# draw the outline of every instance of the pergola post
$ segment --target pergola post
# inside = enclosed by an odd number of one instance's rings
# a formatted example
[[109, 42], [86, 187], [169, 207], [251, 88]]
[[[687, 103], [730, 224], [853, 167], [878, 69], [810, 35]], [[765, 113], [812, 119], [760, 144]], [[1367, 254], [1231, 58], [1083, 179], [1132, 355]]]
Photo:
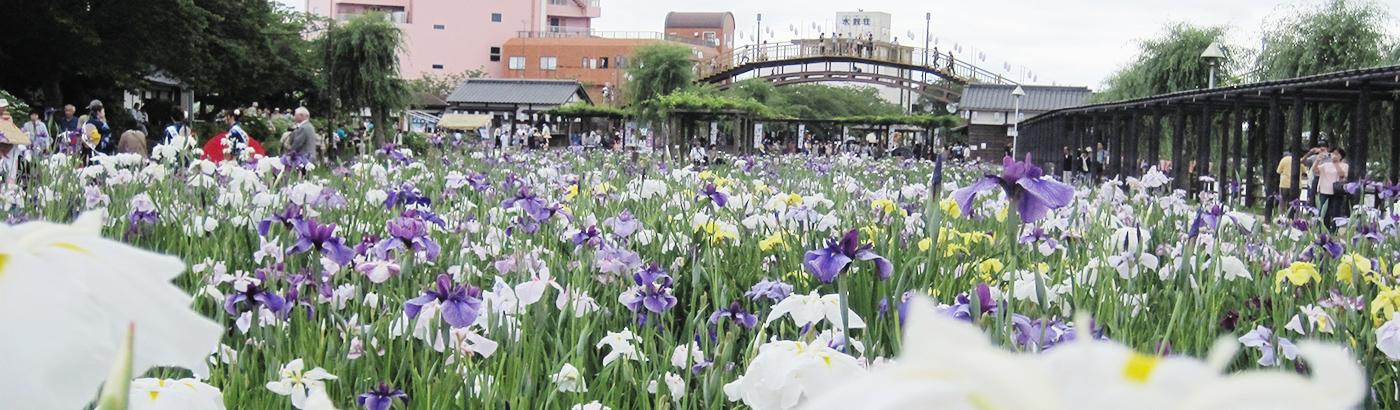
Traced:
[[1140, 127], [1142, 120], [1142, 113], [1136, 109], [1130, 112], [1127, 138], [1125, 139], [1124, 158], [1124, 163], [1126, 167], [1125, 175], [1137, 177], [1140, 176], [1140, 165], [1138, 148], [1140, 136]]
[[[1210, 173], [1211, 169], [1210, 164], [1210, 146], [1212, 115], [1212, 103], [1210, 99], [1204, 99], [1202, 106], [1202, 110], [1198, 120], [1198, 126], [1196, 150], [1196, 168], [1201, 176], [1205, 176]], [[1204, 191], [1206, 182], [1202, 181], [1198, 184], [1193, 184], [1191, 186], [1200, 187], [1197, 192]]]
[[[1243, 187], [1248, 183], [1241, 184], [1241, 175], [1238, 171], [1245, 162], [1241, 160], [1248, 156], [1244, 154], [1243, 141], [1244, 137], [1243, 132], [1243, 124], [1245, 119], [1245, 115], [1242, 95], [1236, 95], [1232, 105], [1228, 135], [1230, 147], [1229, 151], [1232, 164], [1229, 169], [1234, 172], [1230, 175], [1230, 180], [1236, 185]], [[1244, 190], [1235, 192], [1237, 195]]]
[[[1268, 112], [1267, 135], [1268, 141], [1265, 145], [1266, 150], [1263, 163], [1261, 165], [1262, 172], [1266, 173], [1264, 180], [1268, 187], [1264, 191], [1270, 196], [1269, 201], [1276, 201], [1280, 198], [1279, 185], [1280, 179], [1274, 167], [1280, 162], [1282, 156], [1284, 137], [1281, 103], [1281, 97], [1279, 93], [1273, 93], [1270, 97], [1268, 105]], [[1266, 217], [1272, 219], [1272, 212], [1266, 212]], [[1272, 206], [1268, 210], [1273, 211]]]
[[1185, 113], [1183, 104], [1176, 104], [1172, 130], [1171, 143], [1172, 159], [1174, 180], [1172, 185], [1176, 189], [1188, 189], [1189, 170], [1190, 166], [1186, 161], [1185, 144]]
[[[1220, 125], [1218, 144], [1219, 158], [1218, 165], [1219, 171], [1217, 175], [1217, 179], [1216, 192], [1221, 201], [1227, 200], [1227, 177], [1229, 169], [1229, 151], [1230, 131], [1228, 127], [1231, 117], [1230, 113], [1226, 112], [1222, 114], [1222, 121]], [[1230, 110], [1226, 106], [1223, 110]]]
[[[1369, 155], [1371, 126], [1370, 93], [1370, 83], [1362, 83], [1356, 105], [1356, 123], [1353, 129], [1353, 148], [1348, 152], [1352, 158], [1347, 158], [1347, 162], [1351, 164], [1354, 171], [1349, 173], [1348, 178], [1349, 182], [1368, 178], [1367, 165]], [[1361, 198], [1365, 196], [1365, 186], [1357, 190]]]
[[1389, 168], [1389, 180], [1391, 184], [1400, 183], [1400, 99], [1394, 99], [1391, 103], [1391, 110], [1392, 118], [1391, 122], [1390, 155], [1388, 162]]
[[1288, 137], [1291, 141], [1292, 163], [1289, 179], [1292, 188], [1289, 192], [1290, 196], [1283, 199], [1285, 204], [1291, 203], [1301, 191], [1301, 175], [1302, 159], [1304, 155], [1302, 140], [1304, 110], [1305, 106], [1304, 97], [1300, 92], [1294, 95], [1292, 106], [1291, 125]]
[[[1148, 142], [1148, 154], [1149, 168], [1154, 167], [1158, 167], [1161, 163], [1162, 121], [1163, 116], [1161, 110], [1156, 106], [1152, 106], [1151, 119], [1148, 128], [1148, 136], [1145, 142]], [[1160, 171], [1167, 171], [1158, 169]]]
[[1263, 129], [1260, 124], [1260, 114], [1258, 110], [1250, 109], [1248, 115], [1248, 134], [1244, 134], [1241, 142], [1245, 145], [1242, 151], [1245, 171], [1244, 180], [1245, 204], [1247, 208], [1253, 206], [1259, 193], [1260, 186], [1255, 184], [1256, 170], [1262, 157], [1262, 139]]

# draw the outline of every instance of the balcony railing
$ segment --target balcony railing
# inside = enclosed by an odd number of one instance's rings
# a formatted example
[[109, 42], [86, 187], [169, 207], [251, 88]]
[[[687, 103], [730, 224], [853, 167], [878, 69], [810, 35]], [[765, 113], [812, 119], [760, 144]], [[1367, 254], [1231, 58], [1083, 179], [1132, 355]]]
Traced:
[[596, 8], [600, 7], [600, 0], [549, 0], [548, 4], [558, 6], [585, 6], [591, 8]]
[[517, 31], [517, 38], [597, 38], [620, 39], [649, 39], [664, 40], [702, 46], [713, 46], [702, 40], [669, 35], [660, 32], [642, 31], [600, 31], [583, 28], [563, 27], [551, 27], [547, 31]]

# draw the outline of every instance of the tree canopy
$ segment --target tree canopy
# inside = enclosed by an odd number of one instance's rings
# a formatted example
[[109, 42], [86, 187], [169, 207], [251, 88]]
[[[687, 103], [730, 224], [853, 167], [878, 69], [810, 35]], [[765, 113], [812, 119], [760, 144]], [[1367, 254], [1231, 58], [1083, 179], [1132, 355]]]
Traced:
[[820, 84], [799, 84], [777, 87], [763, 79], [747, 79], [735, 83], [725, 94], [742, 99], [751, 99], [768, 107], [776, 116], [795, 118], [829, 119], [847, 117], [895, 115], [903, 112], [898, 105], [883, 99], [876, 88], [863, 86], [832, 86]]
[[386, 19], [383, 13], [372, 12], [352, 19], [343, 25], [333, 25], [326, 39], [329, 52], [325, 55], [330, 87], [344, 107], [368, 107], [374, 117], [376, 142], [384, 142], [384, 125], [390, 111], [406, 107], [409, 101], [409, 93], [406, 81], [398, 77], [399, 66], [398, 53], [403, 43], [403, 31]]
[[187, 0], [155, 0], [108, 2], [84, 0], [58, 0], [26, 3], [23, 8], [0, 14], [0, 26], [7, 27], [0, 43], [0, 88], [15, 91], [20, 97], [52, 106], [68, 103], [83, 105], [90, 99], [115, 99], [125, 90], [146, 86], [145, 76], [159, 70], [182, 80], [196, 92], [196, 99], [215, 105], [254, 102], [276, 103], [311, 88], [314, 63], [308, 59], [310, 42], [305, 39], [297, 14], [268, 1]]
[[690, 48], [679, 44], [664, 42], [658, 43], [640, 48], [636, 51], [633, 60], [634, 64], [628, 69], [629, 80], [627, 84], [627, 94], [631, 103], [636, 104], [672, 93], [691, 84], [694, 78], [694, 63]]
[[1396, 39], [1386, 33], [1385, 27], [1396, 22], [1386, 9], [1376, 2], [1351, 0], [1331, 0], [1314, 8], [1297, 7], [1296, 11], [1268, 24], [1264, 35], [1265, 43], [1258, 62], [1258, 71], [1262, 80], [1275, 80], [1397, 63]]
[[1200, 55], [1213, 42], [1217, 42], [1226, 58], [1216, 69], [1217, 84], [1228, 84], [1237, 81], [1235, 74], [1238, 69], [1228, 62], [1236, 61], [1242, 50], [1223, 41], [1231, 28], [1227, 26], [1200, 26], [1180, 22], [1167, 25], [1159, 37], [1139, 41], [1140, 56], [1115, 72], [1106, 81], [1108, 88], [1094, 97], [1099, 101], [1115, 101], [1186, 90], [1204, 88], [1209, 84], [1210, 64]]

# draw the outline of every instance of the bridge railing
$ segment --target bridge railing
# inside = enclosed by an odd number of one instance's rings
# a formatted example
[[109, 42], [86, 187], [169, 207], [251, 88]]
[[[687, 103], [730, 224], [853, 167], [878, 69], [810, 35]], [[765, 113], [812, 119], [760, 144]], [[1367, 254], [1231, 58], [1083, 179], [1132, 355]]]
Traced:
[[700, 78], [707, 78], [747, 64], [808, 58], [833, 57], [844, 57], [883, 62], [921, 66], [938, 73], [943, 77], [962, 83], [1014, 84], [1015, 82], [999, 74], [978, 67], [966, 61], [954, 58], [951, 53], [940, 53], [934, 49], [896, 45], [892, 43], [849, 40], [828, 40], [805, 39], [784, 42], [742, 46], [718, 55], [712, 59], [701, 61], [697, 69]]

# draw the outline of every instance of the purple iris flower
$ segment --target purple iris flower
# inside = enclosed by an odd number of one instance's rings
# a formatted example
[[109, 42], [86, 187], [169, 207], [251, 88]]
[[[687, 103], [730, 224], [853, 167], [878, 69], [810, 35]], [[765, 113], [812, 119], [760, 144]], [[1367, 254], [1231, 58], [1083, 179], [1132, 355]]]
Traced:
[[1042, 349], [1048, 349], [1059, 343], [1064, 342], [1067, 336], [1072, 333], [1064, 323], [1058, 320], [1052, 321], [1044, 318], [1032, 319], [1022, 314], [1012, 314], [1012, 321], [1015, 331], [1014, 341], [1024, 349], [1033, 349], [1038, 346]]
[[724, 207], [727, 203], [728, 199], [727, 195], [718, 190], [715, 184], [709, 183], [695, 198], [697, 201], [703, 198], [707, 197], [719, 207]]
[[522, 187], [515, 196], [507, 199], [502, 203], [501, 207], [505, 210], [517, 205], [529, 216], [536, 221], [545, 221], [552, 215], [552, 211], [535, 194], [530, 191], [528, 187]]
[[743, 309], [737, 300], [732, 302], [729, 308], [716, 311], [709, 316], [709, 324], [718, 324], [718, 321], [723, 318], [728, 318], [735, 323], [741, 325], [746, 328], [752, 328], [757, 325], [758, 317]]
[[1363, 239], [1369, 240], [1374, 244], [1379, 244], [1383, 239], [1383, 238], [1379, 230], [1378, 224], [1373, 222], [1373, 223], [1357, 225], [1356, 232], [1352, 239], [1352, 245], [1356, 246], [1359, 241]]
[[435, 286], [425, 290], [422, 296], [404, 302], [405, 314], [410, 318], [416, 318], [425, 304], [436, 301], [440, 303], [443, 318], [452, 328], [466, 328], [475, 322], [481, 308], [480, 289], [466, 284], [454, 287], [451, 278], [445, 274], [441, 274], [436, 279]]
[[271, 292], [256, 285], [248, 284], [246, 292], [235, 291], [227, 296], [224, 304], [225, 310], [228, 314], [236, 316], [240, 313], [236, 306], [242, 301], [251, 311], [257, 311], [259, 306], [268, 308], [268, 310], [281, 315], [286, 313], [289, 309], [285, 299], [273, 292]]
[[1334, 288], [1329, 290], [1329, 296], [1318, 301], [1319, 306], [1328, 309], [1340, 307], [1346, 309], [1354, 311], [1362, 311], [1366, 305], [1364, 301], [1360, 296], [1350, 297], [1344, 295]]
[[506, 230], [506, 234], [510, 235], [517, 226], [528, 235], [532, 235], [538, 232], [540, 228], [540, 224], [532, 219], [523, 217], [518, 217], [514, 224]]
[[275, 213], [258, 223], [257, 230], [260, 236], [267, 236], [271, 226], [275, 222], [283, 224], [289, 230], [294, 228], [294, 224], [301, 219], [303, 215], [301, 206], [295, 205], [290, 205], [280, 213]]
[[338, 193], [338, 192], [334, 187], [326, 186], [321, 191], [318, 196], [314, 199], [313, 204], [319, 207], [336, 208], [340, 208], [348, 206], [348, 202], [344, 196]]
[[776, 301], [782, 301], [792, 294], [793, 290], [792, 286], [781, 281], [774, 281], [764, 278], [759, 282], [752, 286], [750, 290], [744, 295], [755, 301], [766, 298]]
[[1344, 248], [1342, 244], [1324, 232], [1319, 234], [1318, 240], [1314, 241], [1312, 246], [1317, 249], [1325, 250], [1333, 259], [1340, 258], [1344, 252]]
[[600, 272], [617, 274], [621, 275], [636, 270], [642, 266], [642, 262], [638, 254], [625, 248], [605, 245], [604, 247], [597, 251], [595, 255], [596, 259], [595, 264]]
[[1070, 203], [1074, 194], [1074, 189], [1068, 185], [1049, 178], [1042, 178], [1043, 170], [1031, 163], [1031, 155], [1028, 153], [1024, 162], [1017, 162], [1009, 156], [1003, 159], [1003, 170], [1000, 176], [989, 174], [974, 184], [956, 191], [952, 194], [952, 198], [968, 215], [976, 194], [1001, 186], [1013, 203], [1023, 223], [1031, 223], [1043, 218], [1048, 210], [1062, 207]]
[[875, 260], [879, 280], [887, 280], [893, 272], [893, 266], [887, 259], [869, 250], [874, 246], [870, 244], [860, 246], [858, 239], [858, 230], [849, 230], [840, 240], [833, 239], [829, 240], [827, 248], [809, 251], [805, 254], [804, 263], [806, 270], [824, 283], [830, 283], [834, 282], [838, 274], [842, 273], [854, 260]]
[[357, 399], [358, 404], [369, 410], [388, 410], [394, 399], [398, 399], [406, 404], [409, 399], [407, 394], [399, 389], [395, 389], [386, 383], [381, 382], [376, 389], [370, 391], [360, 395]]
[[600, 246], [602, 242], [602, 233], [597, 229], [596, 225], [591, 225], [575, 234], [574, 234], [572, 239], [576, 246], [586, 246], [596, 248]]
[[429, 237], [430, 229], [424, 220], [413, 217], [413, 213], [409, 212], [402, 216], [389, 220], [386, 224], [390, 235], [375, 245], [373, 252], [378, 259], [388, 259], [387, 255], [388, 251], [404, 248], [416, 252], [420, 251], [425, 252], [428, 260], [435, 260], [440, 253], [441, 247]]
[[384, 206], [388, 209], [392, 209], [399, 205], [417, 205], [426, 207], [431, 205], [431, 199], [424, 196], [415, 186], [408, 184], [404, 184], [400, 189], [388, 191]]
[[641, 226], [640, 221], [635, 218], [634, 215], [627, 210], [624, 210], [615, 216], [604, 220], [603, 225], [612, 229], [618, 236], [623, 237], [629, 236], [638, 230]]
[[352, 261], [355, 251], [344, 244], [342, 238], [334, 236], [336, 226], [332, 224], [319, 224], [314, 217], [309, 219], [296, 221], [293, 225], [299, 236], [298, 241], [291, 247], [287, 249], [286, 254], [291, 255], [309, 251], [315, 249], [338, 264], [345, 265]]
[[467, 183], [475, 190], [479, 192], [484, 192], [491, 189], [490, 182], [486, 173], [482, 172], [476, 172], [467, 176]]
[[671, 293], [673, 282], [672, 278], [657, 264], [654, 263], [633, 275], [637, 287], [629, 291], [619, 298], [631, 311], [640, 313], [641, 308], [657, 313], [661, 313], [676, 305], [677, 299]]

